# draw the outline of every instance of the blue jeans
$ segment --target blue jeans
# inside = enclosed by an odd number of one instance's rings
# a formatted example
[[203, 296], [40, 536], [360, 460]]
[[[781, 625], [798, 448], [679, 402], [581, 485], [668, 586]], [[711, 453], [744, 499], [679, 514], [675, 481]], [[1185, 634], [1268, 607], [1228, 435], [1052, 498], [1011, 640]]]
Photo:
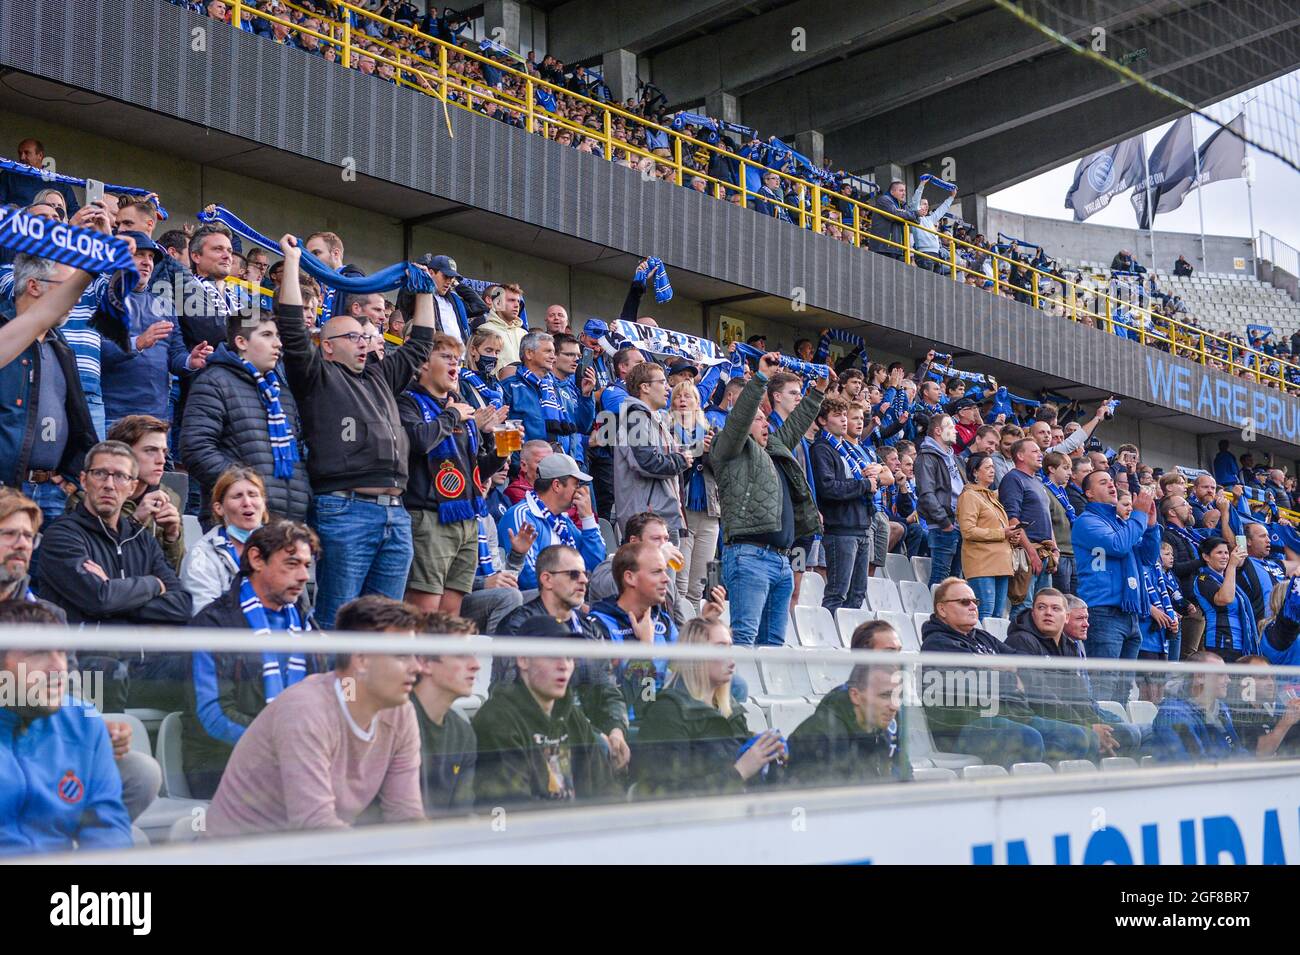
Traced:
[[918, 523], [904, 524], [905, 530], [901, 543], [904, 552], [908, 557], [925, 556], [923, 552], [926, 546], [926, 535]]
[[[1126, 612], [1117, 607], [1104, 606], [1090, 608], [1088, 637], [1086, 642], [1087, 656], [1096, 659], [1136, 659], [1141, 645], [1141, 635], [1137, 614]], [[1112, 700], [1124, 703], [1128, 700], [1133, 675], [1122, 673], [1097, 673], [1093, 675], [1096, 698], [1103, 700]]]
[[787, 557], [753, 544], [724, 544], [722, 560], [722, 579], [728, 593], [733, 643], [745, 645], [784, 646], [789, 611], [789, 603], [793, 593], [793, 572]]
[[403, 599], [406, 582], [413, 556], [410, 514], [400, 506], [385, 507], [373, 502], [328, 495], [316, 496], [313, 505], [313, 522], [321, 542], [321, 555], [317, 570], [318, 592], [315, 605], [315, 616], [322, 628], [332, 629], [336, 613], [342, 605], [363, 594], [379, 593], [397, 600]]
[[981, 617], [1007, 617], [1008, 592], [1010, 577], [1006, 576], [967, 577], [967, 582], [980, 603], [979, 612]]
[[47, 529], [49, 523], [65, 513], [68, 497], [58, 485], [48, 482], [40, 484], [24, 482], [22, 486], [23, 494], [35, 501], [40, 508], [43, 516], [42, 529]]
[[1014, 606], [1011, 611], [1012, 617], [1032, 606], [1035, 593], [1039, 590], [1052, 586], [1052, 574], [1045, 570], [1043, 572], [1030, 578], [1027, 592], [1024, 600]]
[[1077, 593], [1077, 570], [1074, 556], [1062, 554], [1059, 559], [1058, 569], [1052, 576], [1052, 586], [1069, 596]]
[[85, 397], [96, 432], [98, 441], [106, 440], [107, 432], [104, 401], [101, 394], [86, 394]]
[[985, 762], [1010, 768], [1015, 762], [1039, 762], [1049, 759], [1054, 761], [1087, 758], [1095, 739], [1092, 731], [1072, 724], [1035, 716], [1023, 722], [995, 716], [977, 718], [962, 728], [956, 738], [956, 751], [980, 757]]
[[960, 567], [959, 562], [960, 532], [954, 527], [952, 531], [945, 532], [932, 526], [927, 533], [932, 565], [931, 576], [929, 582], [931, 586], [951, 576], [959, 575]]
[[861, 608], [865, 597], [870, 568], [869, 560], [871, 548], [870, 540], [865, 536], [827, 534], [823, 538], [828, 573], [822, 606], [833, 614], [843, 605], [856, 610]]

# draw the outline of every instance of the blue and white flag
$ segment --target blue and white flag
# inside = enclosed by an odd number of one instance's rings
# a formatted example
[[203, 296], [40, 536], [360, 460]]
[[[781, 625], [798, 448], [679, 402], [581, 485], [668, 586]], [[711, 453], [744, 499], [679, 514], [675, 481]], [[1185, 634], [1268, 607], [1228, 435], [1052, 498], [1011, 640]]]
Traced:
[[618, 332], [626, 340], [625, 344], [653, 354], [683, 358], [707, 367], [726, 363], [731, 360], [718, 344], [706, 339], [684, 333], [658, 327], [644, 325], [621, 319], [612, 323], [612, 330]]
[[1075, 222], [1083, 221], [1107, 206], [1114, 197], [1126, 191], [1142, 180], [1145, 162], [1145, 150], [1142, 136], [1137, 136], [1082, 158], [1076, 168], [1073, 182], [1065, 198], [1065, 207], [1073, 210]]
[[0, 209], [0, 247], [11, 249], [18, 253], [34, 255], [95, 274], [125, 271], [132, 277], [130, 288], [140, 279], [128, 243], [124, 240], [89, 229], [28, 214], [16, 208]]

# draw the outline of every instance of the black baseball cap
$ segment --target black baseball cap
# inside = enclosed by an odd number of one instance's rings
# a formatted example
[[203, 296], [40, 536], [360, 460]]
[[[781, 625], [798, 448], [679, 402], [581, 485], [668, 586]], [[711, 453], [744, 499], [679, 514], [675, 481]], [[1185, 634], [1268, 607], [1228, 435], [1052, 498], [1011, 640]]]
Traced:
[[681, 360], [676, 362], [669, 367], [668, 374], [670, 376], [682, 373], [688, 373], [693, 377], [698, 377], [698, 369], [691, 363], [685, 360]]

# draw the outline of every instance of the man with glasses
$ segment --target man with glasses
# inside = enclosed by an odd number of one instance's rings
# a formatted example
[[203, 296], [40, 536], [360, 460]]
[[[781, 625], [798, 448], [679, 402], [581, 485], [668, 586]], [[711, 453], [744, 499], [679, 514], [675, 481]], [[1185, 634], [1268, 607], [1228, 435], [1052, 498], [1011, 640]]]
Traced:
[[[122, 513], [124, 504], [137, 485], [139, 467], [131, 447], [117, 441], [106, 441], [91, 447], [79, 478], [86, 495], [80, 505], [47, 528], [39, 552], [41, 574], [38, 593], [64, 610], [71, 624], [112, 625], [180, 625], [190, 623], [191, 601], [154, 536], [143, 526]], [[105, 669], [105, 710], [118, 713], [127, 705], [127, 664], [116, 662], [128, 655], [108, 653], [99, 658], [82, 657], [83, 669]]]
[[413, 558], [411, 519], [401, 500], [407, 486], [409, 441], [400, 419], [396, 397], [406, 390], [431, 354], [434, 314], [431, 294], [416, 294], [409, 334], [404, 344], [379, 361], [366, 362], [367, 347], [361, 325], [351, 315], [335, 315], [322, 327], [320, 348], [313, 346], [303, 321], [299, 271], [301, 251], [294, 236], [284, 235], [280, 241], [284, 269], [275, 312], [287, 378], [302, 414], [304, 435], [311, 450], [307, 464], [314, 494], [314, 525], [323, 546], [318, 572], [317, 618], [325, 629], [332, 628], [337, 608], [360, 594], [379, 593], [401, 599]]
[[40, 529], [43, 516], [36, 502], [14, 489], [0, 487], [0, 601], [23, 600], [41, 603], [53, 611], [65, 623], [65, 613], [55, 605], [36, 597], [31, 589], [30, 568], [33, 552], [41, 543]]
[[[978, 755], [982, 760], [1009, 768], [1015, 763], [1087, 758], [1093, 737], [1085, 728], [1034, 714], [1020, 677], [1013, 669], [930, 667], [943, 677], [932, 682], [942, 692], [925, 694], [926, 715], [937, 745], [944, 750]], [[960, 578], [950, 577], [942, 581], [934, 592], [934, 612], [922, 628], [922, 653], [931, 652], [989, 655], [1016, 655], [1020, 652], [979, 628], [979, 602], [970, 586]]]
[[[503, 622], [498, 635], [509, 637], [530, 637], [538, 635], [531, 624], [539, 618], [550, 618], [563, 626], [574, 639], [601, 640], [605, 636], [592, 618], [579, 612], [587, 597], [588, 573], [578, 550], [564, 545], [551, 545], [539, 554], [537, 561], [538, 597], [514, 610]], [[626, 738], [627, 710], [622, 693], [615, 679], [612, 661], [579, 657], [571, 683], [584, 712], [588, 714], [596, 730], [607, 738], [614, 767], [620, 769], [627, 765], [630, 753]], [[492, 690], [517, 678], [514, 658], [495, 657], [493, 661]]]
[[[679, 491], [679, 476], [692, 468], [694, 457], [687, 451], [677, 449], [677, 442], [662, 414], [670, 399], [667, 376], [663, 366], [645, 361], [629, 373], [626, 380], [628, 398], [620, 409], [618, 435], [613, 451], [614, 503], [612, 516], [623, 530], [634, 515], [652, 512], [663, 518], [674, 544], [678, 541], [683, 530], [682, 506]], [[705, 440], [705, 452], [712, 442]]]

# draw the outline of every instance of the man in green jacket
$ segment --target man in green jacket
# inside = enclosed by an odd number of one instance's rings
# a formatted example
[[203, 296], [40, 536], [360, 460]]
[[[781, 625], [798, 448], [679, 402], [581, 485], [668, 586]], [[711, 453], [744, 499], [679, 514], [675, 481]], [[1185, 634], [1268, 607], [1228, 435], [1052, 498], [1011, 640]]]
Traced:
[[710, 457], [718, 485], [724, 535], [722, 578], [728, 592], [733, 639], [736, 644], [783, 646], [793, 581], [790, 557], [795, 540], [821, 533], [821, 520], [805, 473], [791, 451], [812, 425], [833, 375], [815, 382], [780, 428], [770, 433], [767, 417], [760, 408], [769, 376], [779, 370], [780, 353], [772, 352], [760, 356], [758, 369], [736, 401], [721, 432], [712, 442]]
[[814, 713], [795, 729], [789, 739], [790, 758], [786, 778], [794, 785], [813, 786], [854, 785], [900, 778], [900, 754], [897, 726], [899, 668], [894, 666], [860, 664], [854, 667], [847, 682], [824, 696]]
[[[495, 689], [471, 722], [478, 744], [475, 789], [476, 806], [483, 808], [539, 801], [597, 800], [618, 794], [607, 751], [569, 689], [574, 669], [573, 658], [517, 658], [518, 679]], [[527, 629], [531, 635], [566, 639], [569, 630], [548, 617], [539, 617]]]

